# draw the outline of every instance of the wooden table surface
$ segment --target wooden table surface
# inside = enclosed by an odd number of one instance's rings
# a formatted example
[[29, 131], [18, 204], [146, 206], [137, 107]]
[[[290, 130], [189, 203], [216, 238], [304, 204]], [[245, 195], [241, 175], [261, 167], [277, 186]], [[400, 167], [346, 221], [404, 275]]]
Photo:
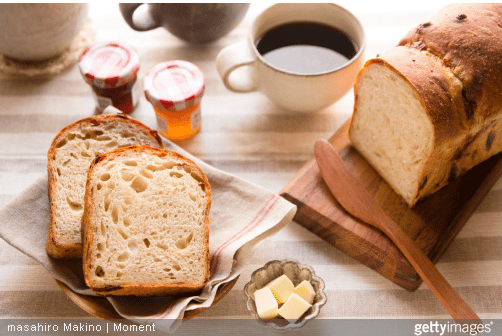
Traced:
[[[140, 79], [157, 63], [170, 59], [183, 59], [197, 64], [206, 75], [206, 91], [202, 104], [202, 129], [194, 138], [178, 143], [186, 150], [212, 165], [278, 193], [303, 165], [312, 158], [314, 140], [331, 136], [350, 116], [353, 104], [352, 91], [328, 109], [310, 114], [297, 114], [278, 108], [260, 93], [236, 94], [225, 88], [215, 68], [215, 57], [222, 48], [244, 38], [254, 17], [264, 8], [265, 4], [253, 3], [243, 22], [227, 36], [206, 47], [190, 46], [161, 29], [140, 33], [129, 28], [123, 20], [116, 4], [91, 3], [91, 17], [96, 33], [96, 41], [121, 40], [135, 46], [139, 52], [141, 61]], [[285, 229], [258, 246], [235, 286], [217, 305], [201, 314], [198, 318], [250, 318], [250, 313], [246, 309], [243, 289], [253, 271], [272, 259], [291, 258], [312, 266], [325, 283], [328, 302], [321, 311], [320, 318], [448, 318], [447, 314], [424, 284], [416, 292], [408, 292], [349, 257], [292, 221]], [[0, 206], [5, 204], [46, 172], [46, 155], [50, 142], [58, 131], [69, 123], [94, 113], [94, 104], [90, 89], [75, 66], [66, 72], [49, 80], [29, 80], [0, 75]], [[436, 266], [481, 318], [502, 319], [502, 181], [498, 181]], [[0, 317], [62, 317], [85, 318], [90, 316], [69, 299], [40, 265], [0, 240]], [[444, 4], [439, 2], [393, 3], [340, 2], [355, 13], [363, 24], [367, 38], [366, 59], [395, 45], [410, 28], [427, 19]], [[152, 106], [142, 96], [139, 105], [131, 116], [155, 128], [156, 122]]]

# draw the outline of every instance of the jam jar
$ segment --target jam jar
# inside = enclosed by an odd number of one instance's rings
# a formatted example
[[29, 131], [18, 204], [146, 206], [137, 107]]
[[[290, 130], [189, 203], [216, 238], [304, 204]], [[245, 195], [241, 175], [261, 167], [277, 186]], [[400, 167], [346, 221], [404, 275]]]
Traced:
[[80, 71], [86, 82], [91, 86], [96, 103], [96, 109], [101, 113], [107, 106], [111, 105], [119, 109], [124, 113], [131, 113], [137, 104], [139, 96], [139, 89], [137, 83], [137, 75], [140, 68], [138, 53], [134, 48], [123, 43], [113, 42], [95, 44], [86, 49], [81, 56], [79, 62]]
[[146, 98], [153, 106], [157, 119], [158, 131], [167, 138], [173, 140], [180, 140], [188, 138], [192, 136], [198, 132], [201, 126], [201, 101], [205, 88], [205, 78], [203, 73], [200, 68], [190, 62], [179, 60], [172, 60], [158, 64], [149, 71], [144, 79], [144, 89]]

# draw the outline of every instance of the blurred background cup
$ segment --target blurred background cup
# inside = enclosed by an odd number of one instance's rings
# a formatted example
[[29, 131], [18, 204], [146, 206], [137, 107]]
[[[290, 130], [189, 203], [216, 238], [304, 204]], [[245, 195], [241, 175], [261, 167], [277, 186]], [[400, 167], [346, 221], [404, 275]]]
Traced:
[[24, 61], [42, 61], [58, 55], [64, 51], [71, 43], [74, 37], [81, 31], [88, 19], [88, 4], [70, 3], [1, 3], [0, 8], [0, 53], [12, 59]]
[[176, 36], [190, 43], [207, 43], [212, 42], [222, 37], [235, 28], [245, 15], [249, 7], [249, 3], [153, 3], [149, 4], [133, 3], [121, 3], [119, 6], [123, 17], [130, 27], [138, 31], [148, 31], [159, 27], [163, 27]]
[[[225, 48], [217, 55], [216, 64], [217, 69], [225, 85], [229, 90], [241, 93], [255, 91], [260, 91], [279, 106], [292, 111], [303, 112], [319, 111], [333, 104], [351, 89], [363, 64], [363, 55], [365, 47], [365, 35], [361, 24], [355, 16], [339, 5], [327, 3], [279, 3], [271, 6], [264, 11], [254, 20], [246, 40], [236, 43]], [[260, 53], [257, 46], [259, 40], [263, 40], [264, 36], [278, 27], [299, 22], [305, 22], [325, 26], [343, 33], [352, 43], [355, 48], [353, 55], [341, 64], [318, 72], [306, 73], [297, 72], [282, 68], [273, 64]], [[306, 57], [296, 54], [296, 61], [308, 66], [324, 62], [323, 60]], [[272, 45], [279, 40], [289, 40], [291, 36], [286, 35], [279, 38], [273, 37]], [[295, 30], [291, 30], [291, 34], [295, 34]], [[313, 40], [316, 34], [312, 34]], [[284, 56], [282, 60], [287, 61]]]

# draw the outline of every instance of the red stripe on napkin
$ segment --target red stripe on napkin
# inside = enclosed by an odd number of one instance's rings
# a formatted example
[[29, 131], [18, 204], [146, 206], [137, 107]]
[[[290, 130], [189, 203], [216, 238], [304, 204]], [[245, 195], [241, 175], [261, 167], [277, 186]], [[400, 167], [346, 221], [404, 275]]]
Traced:
[[159, 314], [155, 316], [153, 316], [147, 319], [147, 324], [149, 320], [156, 319], [162, 319], [169, 315], [172, 311], [176, 304], [180, 299], [179, 299], [171, 302], [164, 312]]
[[263, 221], [266, 217], [270, 211], [275, 205], [279, 199], [279, 195], [275, 194], [270, 197], [265, 204], [260, 210], [251, 222], [250, 222], [242, 229], [232, 237], [215, 250], [211, 259], [211, 274], [214, 274], [217, 270], [219, 263], [219, 259], [222, 251], [232, 243], [241, 238], [251, 231]]
[[[267, 201], [252, 220], [238, 232], [228, 240], [218, 247], [213, 254], [210, 262], [211, 266], [211, 274], [214, 274], [218, 268], [220, 256], [223, 250], [231, 244], [244, 236], [250, 232], [260, 224], [264, 220], [281, 197], [277, 194], [273, 194]], [[153, 317], [149, 319], [162, 319], [169, 315], [172, 311], [178, 300], [172, 302], [165, 312]]]

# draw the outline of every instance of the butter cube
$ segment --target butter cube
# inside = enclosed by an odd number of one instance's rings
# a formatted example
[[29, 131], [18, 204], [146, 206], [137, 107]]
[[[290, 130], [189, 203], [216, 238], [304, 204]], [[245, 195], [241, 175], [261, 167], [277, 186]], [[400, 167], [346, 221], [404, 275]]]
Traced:
[[270, 288], [266, 287], [262, 287], [264, 288], [254, 291], [254, 295], [257, 311], [260, 318], [265, 319], [271, 319], [277, 316], [278, 312], [278, 304]]
[[297, 294], [296, 293], [292, 293], [287, 300], [278, 311], [279, 315], [288, 320], [298, 320], [312, 305], [306, 301]]
[[278, 303], [278, 304], [284, 304], [293, 291], [294, 287], [293, 282], [292, 284], [291, 280], [284, 274], [272, 281], [265, 286], [270, 288]]
[[314, 299], [316, 294], [314, 289], [310, 282], [311, 281], [303, 280], [299, 285], [294, 288], [293, 293], [297, 294], [310, 304], [314, 303]]

